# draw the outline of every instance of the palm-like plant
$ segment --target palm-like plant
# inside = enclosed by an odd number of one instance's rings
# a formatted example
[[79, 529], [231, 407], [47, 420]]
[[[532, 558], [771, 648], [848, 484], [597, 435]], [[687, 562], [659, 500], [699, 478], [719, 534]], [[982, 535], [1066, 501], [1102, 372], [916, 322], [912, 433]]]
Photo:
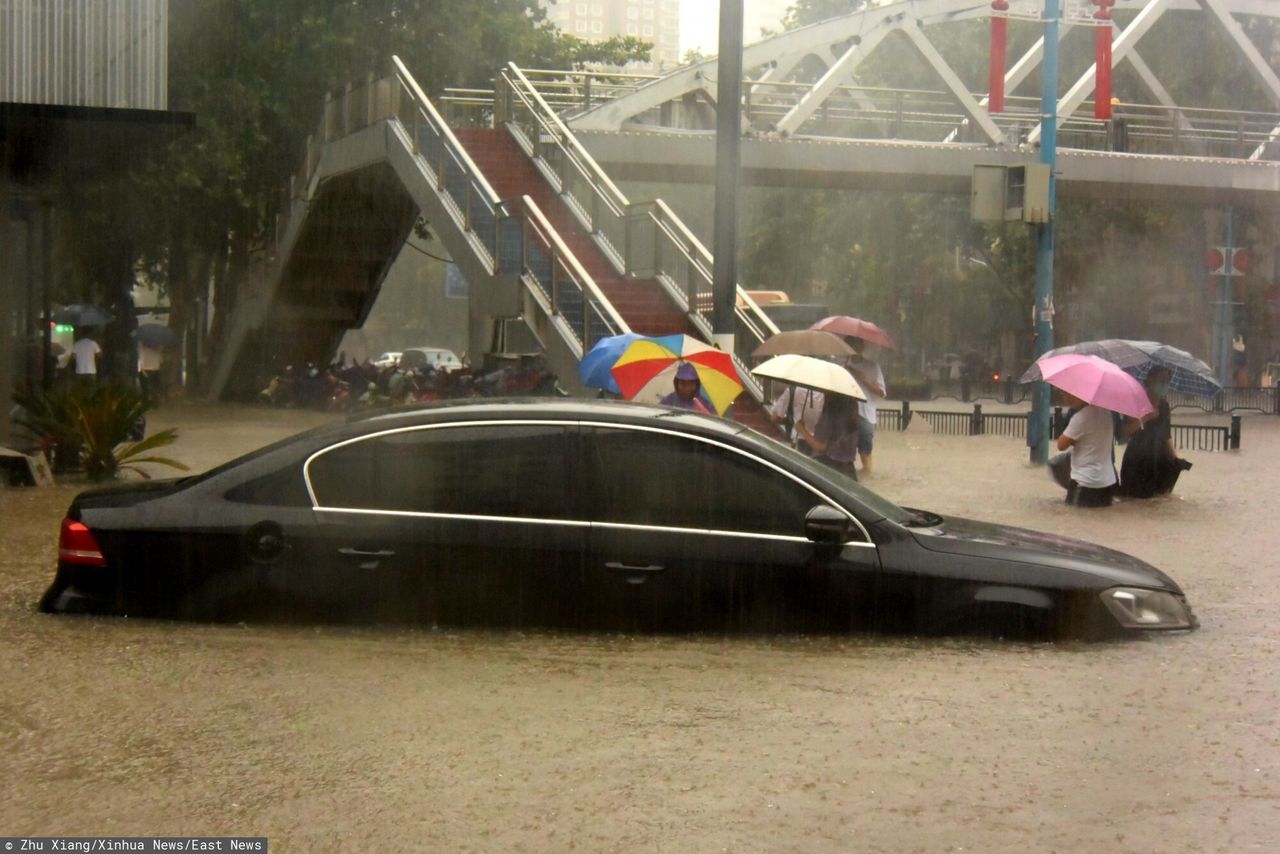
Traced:
[[102, 385], [95, 388], [74, 387], [47, 391], [24, 390], [13, 397], [25, 409], [26, 415], [18, 418], [19, 423], [47, 441], [79, 447], [79, 459], [87, 475], [94, 480], [114, 478], [122, 471], [133, 471], [149, 480], [150, 474], [138, 466], [144, 463], [162, 465], [185, 471], [189, 468], [179, 461], [149, 453], [176, 440], [176, 430], [170, 428], [134, 442], [129, 440], [151, 405], [138, 391], [114, 385]]

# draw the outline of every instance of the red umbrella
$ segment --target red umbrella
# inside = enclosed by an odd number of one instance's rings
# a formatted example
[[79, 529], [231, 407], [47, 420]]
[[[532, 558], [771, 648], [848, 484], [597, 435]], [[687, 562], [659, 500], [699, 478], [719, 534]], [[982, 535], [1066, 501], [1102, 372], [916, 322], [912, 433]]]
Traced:
[[855, 337], [876, 345], [891, 349], [896, 349], [892, 337], [884, 330], [872, 322], [849, 316], [842, 315], [828, 317], [813, 324], [809, 329], [831, 332], [839, 335]]

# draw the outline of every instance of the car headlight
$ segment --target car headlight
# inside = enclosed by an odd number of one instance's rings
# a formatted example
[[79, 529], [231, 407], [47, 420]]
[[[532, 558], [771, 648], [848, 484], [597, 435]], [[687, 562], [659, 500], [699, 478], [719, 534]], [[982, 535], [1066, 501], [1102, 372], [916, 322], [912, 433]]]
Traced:
[[1137, 629], [1187, 629], [1196, 627], [1195, 619], [1183, 598], [1169, 592], [1137, 588], [1118, 587], [1108, 589], [1101, 594], [1102, 601], [1110, 612], [1123, 627]]

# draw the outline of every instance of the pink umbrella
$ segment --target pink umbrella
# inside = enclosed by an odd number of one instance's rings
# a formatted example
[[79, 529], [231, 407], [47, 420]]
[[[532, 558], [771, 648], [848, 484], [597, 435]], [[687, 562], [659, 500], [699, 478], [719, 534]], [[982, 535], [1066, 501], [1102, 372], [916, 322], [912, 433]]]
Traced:
[[872, 322], [849, 316], [830, 316], [811, 325], [810, 329], [830, 332], [839, 335], [855, 337], [888, 349], [896, 349], [891, 336], [884, 330]]
[[1044, 381], [1090, 404], [1141, 419], [1154, 411], [1146, 391], [1141, 383], [1115, 364], [1093, 355], [1062, 354], [1042, 358], [1036, 363]]

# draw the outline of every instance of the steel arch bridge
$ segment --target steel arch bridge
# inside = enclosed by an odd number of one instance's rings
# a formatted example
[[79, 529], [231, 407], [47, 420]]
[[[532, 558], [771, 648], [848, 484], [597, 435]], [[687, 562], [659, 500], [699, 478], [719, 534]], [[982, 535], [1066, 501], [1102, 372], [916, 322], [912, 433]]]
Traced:
[[[759, 41], [744, 48], [743, 67], [760, 72], [748, 82], [748, 106], [755, 129], [787, 136], [802, 134], [824, 135], [814, 119], [833, 110], [850, 116], [860, 109], [871, 115], [882, 113], [871, 90], [853, 85], [860, 67], [895, 33], [904, 36], [945, 87], [944, 93], [963, 114], [961, 122], [937, 136], [940, 141], [958, 141], [969, 136], [994, 147], [1037, 145], [1039, 138], [1039, 106], [1013, 104], [1002, 117], [988, 114], [985, 96], [972, 93], [929, 37], [931, 27], [965, 21], [985, 20], [993, 14], [986, 0], [902, 0], [875, 6]], [[1272, 0], [1117, 0], [1113, 9], [1129, 18], [1125, 25], [1113, 20], [1113, 64], [1127, 63], [1141, 81], [1151, 100], [1127, 105], [1143, 115], [1164, 115], [1171, 138], [1192, 139], [1212, 140], [1211, 126], [1218, 111], [1211, 105], [1178, 104], [1138, 49], [1155, 24], [1167, 15], [1199, 15], [1203, 26], [1221, 29], [1266, 99], [1248, 112], [1235, 111], [1231, 118], [1237, 144], [1243, 135], [1254, 142], [1244, 159], [1263, 159], [1280, 134], [1280, 76], [1246, 32], [1242, 17], [1280, 19], [1280, 4]], [[672, 105], [713, 102], [714, 57], [636, 85], [596, 91], [603, 101], [571, 111], [570, 126], [577, 131], [614, 131], [696, 125], [696, 118]], [[1079, 112], [1095, 91], [1096, 67], [1091, 65], [1059, 98], [1057, 113], [1060, 126], [1082, 119]], [[1012, 94], [1038, 69], [1044, 52], [1041, 37], [1005, 73], [1005, 90]], [[1088, 0], [1064, 0], [1060, 40], [1088, 27]], [[816, 80], [799, 84], [794, 75], [806, 62], [816, 60], [825, 69]], [[1042, 0], [1013, 0], [1011, 16], [1042, 9]]]

